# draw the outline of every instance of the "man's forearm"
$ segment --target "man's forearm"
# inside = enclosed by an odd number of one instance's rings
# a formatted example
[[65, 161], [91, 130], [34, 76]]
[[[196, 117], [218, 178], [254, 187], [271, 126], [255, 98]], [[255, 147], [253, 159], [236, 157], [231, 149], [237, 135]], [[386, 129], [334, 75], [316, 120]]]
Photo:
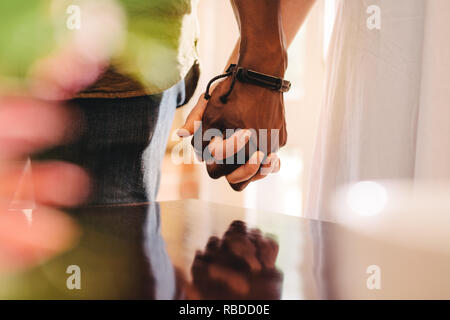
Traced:
[[231, 0], [239, 26], [240, 32], [239, 61], [239, 65], [245, 67], [252, 69], [256, 69], [260, 72], [267, 73], [277, 76], [283, 76], [287, 65], [286, 49], [281, 17], [281, 0]]
[[[298, 31], [303, 24], [311, 8], [315, 2], [315, 0], [280, 0], [281, 12], [281, 17], [282, 29], [284, 33], [284, 42], [285, 48], [289, 47], [296, 35]], [[237, 63], [239, 58], [240, 44], [240, 39], [239, 39], [228, 61], [228, 65], [232, 63]], [[235, 1], [232, 1], [233, 7]]]

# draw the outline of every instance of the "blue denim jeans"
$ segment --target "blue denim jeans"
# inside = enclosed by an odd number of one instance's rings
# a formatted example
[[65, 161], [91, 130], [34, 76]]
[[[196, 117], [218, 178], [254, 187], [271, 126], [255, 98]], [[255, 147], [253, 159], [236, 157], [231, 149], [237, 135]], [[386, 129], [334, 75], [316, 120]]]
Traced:
[[128, 98], [83, 98], [71, 100], [68, 104], [81, 111], [82, 117], [73, 124], [82, 134], [75, 142], [46, 151], [38, 155], [37, 159], [54, 159], [67, 161], [80, 165], [90, 174], [92, 187], [88, 205], [124, 204], [129, 203], [141, 203], [155, 200], [158, 191], [160, 179], [160, 169], [164, 154], [169, 133], [172, 123], [175, 109], [185, 103], [186, 97], [186, 90], [185, 81], [183, 80], [161, 94]]

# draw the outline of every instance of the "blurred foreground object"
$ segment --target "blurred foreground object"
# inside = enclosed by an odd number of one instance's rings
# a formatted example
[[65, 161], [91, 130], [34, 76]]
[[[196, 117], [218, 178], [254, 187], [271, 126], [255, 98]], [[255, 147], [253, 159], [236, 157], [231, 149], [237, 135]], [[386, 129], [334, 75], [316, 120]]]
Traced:
[[0, 212], [0, 275], [11, 273], [16, 273], [39, 263], [43, 262], [56, 254], [60, 253], [75, 244], [80, 232], [79, 228], [73, 220], [57, 211], [47, 208], [40, 208], [33, 211], [31, 221], [23, 214], [13, 211], [13, 212], [2, 209]]
[[116, 54], [123, 42], [124, 28], [124, 17], [121, 10], [113, 0], [90, 1], [84, 0], [69, 1], [33, 0], [19, 0], [17, 1], [3, 1], [0, 5], [0, 45], [3, 49], [0, 53], [0, 92], [30, 92], [36, 96], [47, 99], [63, 99], [68, 98], [94, 81], [107, 65], [112, 55]]
[[73, 135], [70, 123], [75, 115], [63, 106], [30, 98], [18, 97], [0, 97], [0, 272], [14, 272], [37, 264], [70, 247], [77, 238], [78, 230], [75, 223], [59, 211], [47, 207], [62, 207], [73, 206], [83, 202], [89, 192], [89, 183], [87, 175], [82, 169], [72, 164], [58, 161], [34, 163], [31, 169], [27, 156], [38, 150], [44, 149], [56, 144], [68, 141]]
[[31, 90], [33, 94], [46, 99], [67, 99], [90, 85], [111, 66], [113, 70], [140, 83], [148, 94], [159, 93], [174, 85], [187, 75], [197, 58], [196, 42], [197, 36], [196, 13], [196, 0], [98, 0], [19, 0], [15, 1], [3, 1], [0, 6], [0, 92]]

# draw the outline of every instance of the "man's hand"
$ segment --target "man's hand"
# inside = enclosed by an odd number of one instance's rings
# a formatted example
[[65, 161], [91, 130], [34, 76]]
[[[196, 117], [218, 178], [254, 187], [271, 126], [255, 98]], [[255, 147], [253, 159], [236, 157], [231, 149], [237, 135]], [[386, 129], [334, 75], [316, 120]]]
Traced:
[[[280, 160], [275, 152], [271, 153], [266, 157], [264, 153], [260, 151], [255, 151], [245, 164], [239, 166], [233, 166], [234, 170], [230, 170], [230, 173], [226, 174], [226, 178], [230, 185], [241, 190], [250, 182], [261, 179], [272, 173], [277, 173], [280, 168]], [[244, 148], [247, 144], [251, 137], [252, 131], [246, 130], [239, 130], [230, 137], [226, 139], [219, 137], [215, 137], [208, 146], [209, 152], [216, 161], [224, 161], [227, 154], [232, 156]], [[193, 135], [196, 129], [195, 124], [201, 122], [208, 102], [202, 95], [188, 117], [183, 127], [177, 133], [182, 137], [187, 137]], [[207, 166], [208, 171], [216, 177], [221, 177], [217, 175], [218, 165], [210, 162]]]
[[[210, 176], [215, 179], [225, 176], [234, 190], [241, 191], [251, 182], [279, 170], [279, 160], [275, 153], [286, 144], [287, 136], [283, 97], [282, 93], [236, 80], [234, 84], [232, 77], [228, 77], [215, 87], [208, 102], [200, 100], [188, 119], [180, 135], [184, 136], [194, 133], [193, 123], [201, 118], [202, 124], [201, 129], [196, 130], [192, 143], [202, 159], [207, 161], [207, 170]], [[281, 21], [281, 9], [279, 0], [232, 0], [241, 34], [237, 66], [247, 68], [262, 73], [283, 78], [287, 65], [287, 57]], [[232, 89], [226, 102], [220, 98]]]

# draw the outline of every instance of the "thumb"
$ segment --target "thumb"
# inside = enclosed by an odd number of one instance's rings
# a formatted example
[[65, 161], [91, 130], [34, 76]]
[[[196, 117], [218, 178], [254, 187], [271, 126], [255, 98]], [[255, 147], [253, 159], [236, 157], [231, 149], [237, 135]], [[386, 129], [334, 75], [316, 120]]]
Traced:
[[194, 134], [195, 129], [195, 123], [202, 120], [203, 114], [207, 105], [208, 101], [208, 100], [205, 99], [203, 94], [202, 94], [199, 99], [197, 103], [191, 111], [186, 120], [184, 125], [180, 128], [177, 131], [177, 135], [180, 137], [187, 137]]

